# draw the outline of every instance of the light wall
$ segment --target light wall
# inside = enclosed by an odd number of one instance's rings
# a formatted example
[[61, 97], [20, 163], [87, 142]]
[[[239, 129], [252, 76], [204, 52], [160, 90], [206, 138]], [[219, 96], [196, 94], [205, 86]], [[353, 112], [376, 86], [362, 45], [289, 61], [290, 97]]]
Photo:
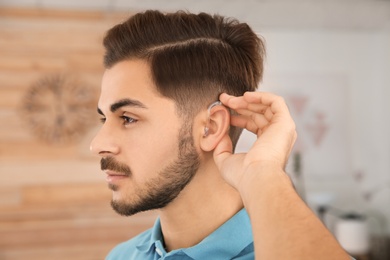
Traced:
[[[117, 215], [110, 207], [111, 192], [106, 186], [104, 173], [100, 171], [99, 158], [89, 153], [89, 144], [98, 127], [96, 107], [103, 67], [102, 63], [103, 49], [101, 42], [105, 31], [123, 17], [119, 14], [111, 15], [98, 12], [86, 12], [26, 9], [0, 9], [0, 119], [1, 123], [0, 132], [0, 259], [102, 259], [117, 244], [152, 226], [156, 215], [152, 213], [141, 214], [129, 219]], [[33, 130], [35, 124], [30, 120], [36, 120], [51, 125], [58, 119], [52, 112], [55, 107], [63, 102], [66, 95], [57, 96], [46, 90], [38, 95], [39, 104], [44, 105], [44, 110], [36, 106], [26, 109], [22, 109], [26, 104], [26, 96], [35, 84], [54, 75], [66, 75], [67, 79], [77, 79], [82, 89], [89, 87], [93, 105], [85, 111], [84, 106], [77, 108], [76, 114], [71, 116], [75, 98], [69, 96], [65, 103], [70, 105], [65, 115], [66, 119], [77, 118], [84, 113], [96, 123], [88, 124], [87, 131], [71, 142], [65, 141], [55, 142], [41, 138]], [[47, 98], [40, 99], [42, 95]], [[81, 130], [76, 124], [76, 129]]]
[[[316, 29], [259, 29], [267, 44], [267, 59], [264, 80], [260, 86], [260, 91], [276, 92], [285, 98], [296, 120], [298, 132], [298, 143], [295, 148], [302, 156], [302, 170], [305, 199], [314, 210], [320, 205], [330, 206], [338, 211], [328, 213], [335, 215], [352, 212], [364, 214], [369, 217], [372, 233], [389, 233], [390, 213], [388, 206], [390, 202], [390, 155], [389, 118], [390, 105], [388, 101], [390, 84], [389, 77], [390, 30], [381, 28], [376, 30]], [[310, 113], [314, 113], [319, 109], [323, 110], [327, 129], [321, 144], [317, 145], [310, 144], [308, 136], [307, 124], [314, 120]], [[290, 99], [295, 95], [308, 96], [318, 104], [307, 104], [305, 119], [301, 119]], [[253, 135], [245, 133], [238, 144], [238, 151], [246, 151], [254, 139]], [[294, 180], [294, 160], [290, 159], [287, 170]], [[331, 229], [338, 218], [330, 217], [327, 224]]]
[[[296, 30], [292, 31], [280, 30], [265, 30], [263, 34], [268, 44], [268, 73], [269, 77], [265, 79], [264, 85], [275, 81], [275, 77], [291, 74], [295, 74], [301, 77], [309, 77], [315, 76], [342, 78], [346, 92], [345, 107], [348, 111], [338, 111], [346, 116], [343, 123], [343, 136], [345, 143], [334, 144], [333, 151], [341, 149], [345, 150], [346, 165], [345, 172], [337, 173], [337, 166], [333, 163], [321, 163], [325, 158], [319, 158], [316, 167], [311, 166], [311, 172], [305, 171], [307, 191], [333, 194], [334, 198], [328, 203], [333, 206], [348, 211], [356, 211], [371, 215], [376, 218], [386, 216], [387, 223], [390, 223], [390, 212], [387, 206], [390, 202], [390, 157], [389, 118], [390, 105], [388, 101], [390, 84], [389, 75], [390, 58], [388, 53], [390, 49], [389, 30]], [[373, 195], [367, 200], [364, 195], [369, 191]], [[330, 99], [327, 105], [334, 106], [334, 100]], [[356, 175], [363, 175], [359, 180]], [[272, 83], [269, 88], [272, 92]], [[378, 230], [377, 225], [374, 229]]]

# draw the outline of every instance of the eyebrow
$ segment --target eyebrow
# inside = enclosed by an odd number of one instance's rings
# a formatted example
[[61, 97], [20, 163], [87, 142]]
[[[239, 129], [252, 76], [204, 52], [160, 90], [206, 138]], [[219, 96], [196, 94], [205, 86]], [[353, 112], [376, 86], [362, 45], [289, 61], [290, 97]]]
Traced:
[[[141, 102], [137, 100], [129, 99], [125, 98], [127, 99], [122, 99], [112, 104], [111, 103], [110, 110], [113, 114], [114, 113], [119, 109], [122, 107], [127, 106], [146, 109], [148, 108]], [[97, 112], [102, 115], [104, 115], [101, 109], [99, 108], [97, 108]]]

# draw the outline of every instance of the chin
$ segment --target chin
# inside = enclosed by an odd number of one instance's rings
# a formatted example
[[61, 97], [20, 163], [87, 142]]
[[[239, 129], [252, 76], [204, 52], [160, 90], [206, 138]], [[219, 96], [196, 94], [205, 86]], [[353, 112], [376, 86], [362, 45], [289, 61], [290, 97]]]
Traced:
[[122, 192], [118, 191], [113, 191], [112, 194], [112, 198], [111, 202], [114, 203], [122, 204], [126, 204], [126, 201], [124, 199], [124, 194]]

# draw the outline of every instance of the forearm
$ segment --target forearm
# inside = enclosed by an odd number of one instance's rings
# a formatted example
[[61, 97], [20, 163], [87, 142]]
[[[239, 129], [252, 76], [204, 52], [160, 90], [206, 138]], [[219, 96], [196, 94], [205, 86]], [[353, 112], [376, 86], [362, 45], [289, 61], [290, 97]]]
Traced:
[[245, 189], [241, 192], [245, 206], [249, 214], [253, 228], [253, 232], [255, 249], [256, 259], [297, 259], [301, 260], [308, 259], [350, 259], [332, 235], [300, 198], [295, 191], [288, 177], [282, 170], [275, 167], [263, 167], [256, 165], [252, 165], [250, 169], [246, 172], [250, 178], [246, 178]]

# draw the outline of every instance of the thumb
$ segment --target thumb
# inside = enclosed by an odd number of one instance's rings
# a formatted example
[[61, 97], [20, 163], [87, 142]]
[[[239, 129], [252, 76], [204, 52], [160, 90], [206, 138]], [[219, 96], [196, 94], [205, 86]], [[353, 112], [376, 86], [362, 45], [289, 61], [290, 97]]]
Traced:
[[218, 144], [214, 150], [213, 154], [214, 160], [218, 168], [222, 173], [223, 170], [223, 166], [225, 161], [231, 156], [233, 151], [233, 147], [232, 142], [228, 134], [225, 134]]
[[241, 181], [240, 181], [242, 174], [239, 174], [241, 171], [240, 167], [242, 167], [242, 162], [245, 154], [233, 154], [233, 146], [230, 138], [227, 133], [221, 140], [218, 144], [214, 151], [213, 156], [214, 156], [214, 160], [221, 174], [225, 181], [235, 188], [238, 189]]

